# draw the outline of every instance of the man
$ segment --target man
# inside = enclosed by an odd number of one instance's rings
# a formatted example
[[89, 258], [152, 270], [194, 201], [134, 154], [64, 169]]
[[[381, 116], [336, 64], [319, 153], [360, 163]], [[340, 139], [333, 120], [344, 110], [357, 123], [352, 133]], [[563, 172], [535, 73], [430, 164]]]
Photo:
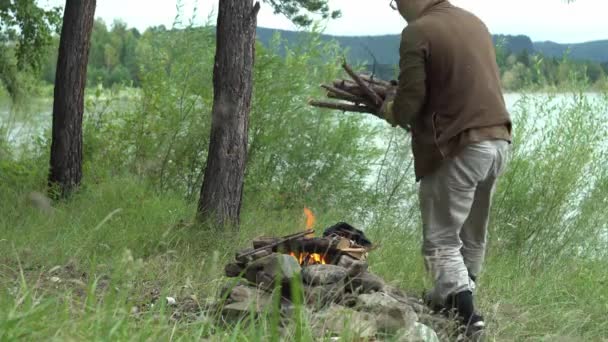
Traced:
[[411, 131], [416, 177], [420, 184], [419, 194], [423, 228], [423, 252], [427, 268], [434, 280], [434, 287], [426, 297], [434, 307], [455, 310], [469, 336], [480, 333], [485, 326], [481, 315], [476, 312], [473, 301], [474, 282], [482, 268], [491, 201], [497, 179], [505, 167], [511, 136], [511, 120], [503, 99], [493, 43], [487, 28], [476, 16], [451, 4], [446, 0], [393, 0], [391, 4], [409, 23], [403, 32], [400, 50], [400, 70], [398, 86], [395, 96], [383, 104], [382, 115], [394, 126], [399, 126]]

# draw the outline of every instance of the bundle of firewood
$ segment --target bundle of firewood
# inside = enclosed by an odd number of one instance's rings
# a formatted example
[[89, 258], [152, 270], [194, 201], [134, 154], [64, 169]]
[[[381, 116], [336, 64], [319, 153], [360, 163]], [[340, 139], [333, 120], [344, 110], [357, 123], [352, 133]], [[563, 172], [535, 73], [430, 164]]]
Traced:
[[334, 99], [341, 101], [324, 101], [310, 100], [309, 104], [315, 107], [333, 109], [351, 112], [368, 113], [379, 116], [382, 105], [385, 99], [394, 94], [396, 87], [396, 81], [389, 82], [366, 74], [356, 74], [349, 65], [344, 62], [342, 66], [351, 79], [343, 79], [335, 80], [332, 85], [322, 84], [321, 87], [327, 90], [327, 98]]

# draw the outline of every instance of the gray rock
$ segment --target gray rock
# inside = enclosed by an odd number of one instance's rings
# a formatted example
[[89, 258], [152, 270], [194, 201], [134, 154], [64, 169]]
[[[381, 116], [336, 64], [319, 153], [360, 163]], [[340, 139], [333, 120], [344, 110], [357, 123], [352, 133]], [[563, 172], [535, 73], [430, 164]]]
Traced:
[[342, 255], [339, 260], [337, 264], [338, 266], [342, 266], [348, 270], [348, 276], [352, 277], [356, 276], [362, 273], [367, 271], [368, 267], [368, 262], [358, 260], [350, 256], [346, 255]]
[[429, 313], [431, 311], [423, 303], [421, 299], [413, 296], [409, 296], [404, 292], [396, 287], [391, 285], [387, 285], [380, 291], [387, 294], [401, 303], [406, 304], [412, 307], [417, 314], [425, 313]]
[[381, 278], [375, 275], [368, 272], [364, 272], [354, 277], [351, 277], [349, 283], [352, 292], [365, 293], [377, 292], [382, 290], [386, 284]]
[[245, 269], [240, 265], [236, 263], [230, 263], [225, 266], [225, 275], [228, 277], [239, 277]]
[[265, 289], [271, 289], [279, 282], [287, 284], [300, 275], [301, 271], [301, 267], [296, 259], [291, 256], [283, 254], [274, 253], [270, 255], [254, 261], [246, 267], [245, 278], [251, 282]]
[[250, 248], [248, 248], [241, 251], [235, 255], [235, 259], [238, 263], [243, 264], [248, 264], [256, 260], [263, 258], [272, 254], [273, 253], [269, 250], [260, 250], [252, 254], [245, 256], [241, 255], [246, 254], [254, 251], [254, 249]]
[[437, 334], [441, 340], [450, 340], [454, 338], [453, 333], [457, 331], [459, 326], [458, 322], [456, 320], [450, 319], [443, 315], [429, 314], [424, 313], [418, 315], [419, 319], [418, 322], [432, 328]]
[[440, 342], [439, 338], [437, 334], [434, 330], [427, 326], [423, 324], [419, 323], [415, 323], [410, 329], [404, 329], [399, 332], [397, 340], [399, 342]]
[[305, 300], [307, 305], [312, 308], [316, 310], [320, 310], [334, 303], [340, 303], [344, 295], [344, 281], [340, 281], [332, 284], [313, 286], [304, 286]]
[[246, 280], [241, 278], [232, 278], [234, 279], [229, 279], [221, 288], [219, 291], [218, 295], [218, 299], [222, 300], [223, 301], [228, 299], [233, 289], [238, 286], [248, 286], [249, 284], [250, 283]]
[[402, 329], [406, 328], [410, 328], [415, 324], [418, 319], [416, 314], [411, 307], [406, 304], [401, 303], [388, 295], [383, 293], [378, 292], [370, 294], [363, 294], [358, 297], [358, 303], [357, 308], [360, 310], [373, 313], [376, 319], [376, 323], [378, 330], [386, 333], [393, 334]]
[[348, 307], [355, 308], [358, 302], [358, 298], [356, 294], [350, 293], [349, 294], [348, 292], [344, 294], [342, 298], [341, 305]]
[[321, 336], [329, 335], [342, 336], [347, 335], [352, 339], [362, 339], [372, 338], [377, 334], [376, 320], [371, 314], [357, 311], [337, 305], [333, 305], [329, 308], [314, 315], [312, 319], [312, 327], [313, 331]]
[[222, 307], [222, 316], [225, 320], [234, 322], [242, 319], [252, 314], [257, 315], [267, 311], [272, 307], [272, 298], [270, 294], [255, 288], [240, 286], [236, 286], [230, 295], [233, 302]]
[[258, 289], [250, 287], [240, 285], [233, 288], [228, 298], [231, 302], [246, 302], [250, 300], [250, 298], [255, 298], [258, 294], [257, 295], [257, 290]]
[[347, 270], [341, 266], [333, 265], [309, 265], [311, 266], [304, 267], [302, 271], [302, 276], [304, 283], [311, 285], [323, 285], [336, 283], [342, 281], [346, 278], [347, 274]]
[[367, 311], [373, 312], [377, 312], [381, 309], [386, 307], [399, 306], [399, 302], [395, 299], [386, 294], [378, 292], [367, 294], [362, 294], [358, 296], [358, 306], [363, 309]]

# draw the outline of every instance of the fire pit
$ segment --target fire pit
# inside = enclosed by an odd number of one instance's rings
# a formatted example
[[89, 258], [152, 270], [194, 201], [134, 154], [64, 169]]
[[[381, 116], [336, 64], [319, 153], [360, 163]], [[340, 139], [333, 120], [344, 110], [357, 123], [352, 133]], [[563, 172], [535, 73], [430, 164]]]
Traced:
[[[382, 336], [399, 336], [404, 341], [436, 341], [438, 336], [431, 328], [419, 322], [419, 317], [427, 317], [430, 313], [417, 298], [408, 296], [397, 288], [388, 284], [381, 278], [368, 271], [367, 256], [375, 247], [365, 236], [363, 232], [345, 223], [339, 223], [326, 229], [321, 237], [313, 237], [314, 231], [310, 230], [283, 237], [260, 237], [253, 240], [251, 247], [236, 253], [234, 261], [225, 266], [225, 275], [233, 279], [220, 292], [222, 303], [221, 313], [224, 320], [231, 321], [238, 320], [272, 310], [279, 310], [287, 318], [293, 309], [293, 302], [304, 303], [314, 332], [322, 337], [339, 335], [346, 329], [362, 338], [378, 338]], [[280, 296], [280, 301], [272, 300], [273, 296]]]

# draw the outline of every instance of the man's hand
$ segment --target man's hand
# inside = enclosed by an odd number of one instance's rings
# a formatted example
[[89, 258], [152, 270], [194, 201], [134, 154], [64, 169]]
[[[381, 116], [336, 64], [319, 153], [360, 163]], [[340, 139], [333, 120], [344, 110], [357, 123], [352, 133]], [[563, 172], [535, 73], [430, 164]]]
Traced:
[[387, 98], [383, 103], [379, 111], [379, 115], [387, 121], [391, 126], [396, 127], [397, 125], [395, 118], [395, 116], [393, 110], [393, 105], [394, 101], [393, 98]]
[[391, 88], [384, 101], [379, 111], [379, 113], [391, 126], [396, 127], [397, 123], [395, 118], [395, 114], [393, 110], [394, 98], [395, 100], [397, 90], [396, 86]]
[[397, 126], [401, 127], [407, 131], [411, 133], [411, 128], [408, 122], [405, 126], [403, 122], [399, 123], [397, 121], [397, 115], [394, 110], [394, 107], [397, 90], [397, 86], [395, 85], [396, 81], [390, 81], [394, 85], [388, 93], [379, 111], [378, 116], [384, 119], [393, 127], [397, 127]]

